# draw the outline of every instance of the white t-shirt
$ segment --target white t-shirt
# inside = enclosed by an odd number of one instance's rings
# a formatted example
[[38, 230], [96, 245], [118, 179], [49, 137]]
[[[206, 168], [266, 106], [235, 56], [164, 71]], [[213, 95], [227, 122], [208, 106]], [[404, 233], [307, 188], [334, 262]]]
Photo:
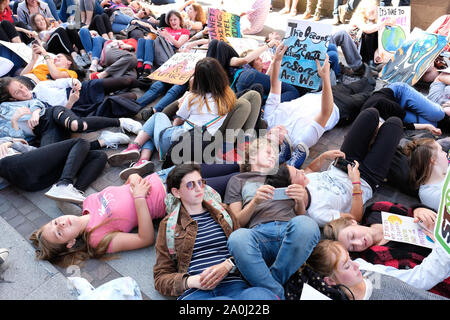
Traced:
[[[186, 119], [191, 122], [198, 126], [202, 126], [208, 124], [207, 130], [212, 136], [221, 126], [227, 115], [219, 116], [217, 107], [215, 102], [210, 93], [206, 95], [209, 106], [211, 111], [208, 111], [206, 104], [204, 103], [199, 113], [198, 103], [193, 103], [189, 109], [188, 107], [188, 103], [191, 95], [186, 96], [181, 106], [176, 114], [182, 118], [182, 119]], [[186, 130], [190, 130], [192, 127], [189, 123], [185, 121], [183, 126]], [[203, 99], [200, 100], [203, 102]]]
[[[311, 202], [306, 214], [316, 221], [320, 227], [333, 220], [339, 218], [341, 213], [349, 213], [351, 209], [352, 201], [353, 186], [351, 181], [347, 174], [341, 170], [331, 165], [327, 171], [310, 173], [306, 175], [310, 181], [306, 186], [311, 196]], [[372, 189], [365, 179], [360, 178], [363, 201], [363, 204], [372, 197]]]
[[296, 99], [284, 102], [280, 102], [281, 97], [277, 94], [270, 93], [266, 101], [264, 109], [264, 119], [267, 123], [269, 129], [277, 125], [282, 125], [286, 127], [290, 138], [294, 146], [301, 142], [305, 143], [309, 148], [316, 144], [325, 131], [330, 130], [335, 127], [339, 120], [340, 115], [338, 107], [334, 104], [332, 113], [325, 127], [325, 129], [314, 120], [317, 115], [321, 112], [322, 104], [322, 95], [320, 91], [319, 93], [308, 93]]
[[[437, 212], [439, 209], [442, 191], [445, 180], [444, 178], [440, 183], [424, 185], [419, 186], [419, 197], [422, 203], [432, 208]], [[450, 166], [449, 166], [447, 171], [449, 171], [450, 170]]]
[[72, 78], [63, 78], [55, 80], [41, 81], [36, 85], [32, 92], [33, 92], [38, 100], [45, 102], [52, 106], [65, 106], [68, 101], [67, 92], [67, 88], [72, 88]]

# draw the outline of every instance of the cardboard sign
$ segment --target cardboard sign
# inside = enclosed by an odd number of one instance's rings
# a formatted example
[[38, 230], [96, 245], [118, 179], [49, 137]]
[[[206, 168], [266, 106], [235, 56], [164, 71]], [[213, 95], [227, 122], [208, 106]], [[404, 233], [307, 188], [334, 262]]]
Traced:
[[434, 244], [433, 240], [428, 237], [422, 230], [417, 223], [413, 222], [414, 218], [405, 216], [398, 215], [382, 211], [382, 220], [384, 236], [385, 239], [395, 241], [416, 245], [429, 248], [433, 248]]
[[448, 43], [448, 39], [444, 36], [426, 32], [417, 28], [415, 28], [408, 38], [405, 40], [395, 54], [384, 67], [381, 74], [381, 79], [390, 83], [397, 82], [403, 82], [412, 86], [416, 84], [429, 67], [434, 63], [434, 61]]
[[156, 70], [150, 74], [149, 78], [155, 80], [173, 84], [181, 85], [185, 84], [194, 73], [196, 64], [197, 62], [206, 56], [206, 52], [204, 50], [199, 52], [177, 53]]
[[378, 7], [378, 21], [381, 22], [388, 20], [395, 21], [395, 26], [386, 26], [378, 32], [378, 50], [383, 63], [386, 63], [394, 55], [396, 51], [402, 44], [410, 34], [411, 16], [411, 8], [408, 6], [402, 6], [398, 7]]
[[[32, 57], [32, 48], [28, 46], [24, 43], [14, 43], [3, 41], [0, 40], [0, 44], [6, 47], [17, 55], [28, 64], [31, 61]], [[35, 66], [39, 65], [40, 64], [46, 64], [45, 60], [44, 60], [43, 56], [40, 56], [35, 64]], [[54, 54], [50, 53], [47, 53], [52, 57], [54, 57]]]
[[240, 26], [240, 17], [237, 15], [219, 10], [220, 9], [208, 8], [208, 21], [207, 25], [209, 29], [209, 35], [210, 39], [215, 39], [227, 42], [227, 37], [234, 37], [239, 38], [241, 37]]
[[435, 227], [434, 234], [437, 242], [450, 254], [450, 168], [447, 173], [443, 187], [442, 192], [438, 214]]
[[320, 23], [316, 23], [305, 21], [291, 20], [290, 18], [284, 40], [285, 44], [288, 48], [282, 60], [279, 78], [283, 82], [298, 86], [314, 89], [318, 89], [321, 83], [321, 80], [317, 73], [317, 66], [315, 60], [318, 59], [322, 65], [327, 51], [328, 44], [332, 33], [332, 29], [331, 25]]

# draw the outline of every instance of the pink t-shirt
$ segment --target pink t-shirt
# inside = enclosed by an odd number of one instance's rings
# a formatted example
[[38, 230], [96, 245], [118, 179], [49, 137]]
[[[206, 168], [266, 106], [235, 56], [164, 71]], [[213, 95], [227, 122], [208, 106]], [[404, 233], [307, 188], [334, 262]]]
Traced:
[[186, 35], [190, 36], [190, 34], [189, 30], [183, 28], [179, 29], [176, 30], [169, 27], [166, 27], [165, 29], [168, 33], [174, 37], [177, 42], [182, 35]]
[[[130, 190], [129, 184], [119, 186], [114, 186], [108, 187], [98, 193], [93, 194], [87, 197], [83, 204], [83, 214], [89, 214], [90, 218], [87, 227], [88, 231], [110, 219], [111, 221], [97, 229], [91, 234], [89, 243], [92, 247], [96, 247], [106, 234], [113, 231], [129, 232], [138, 225], [138, 221], [133, 196]], [[157, 174], [154, 173], [144, 178], [151, 183], [151, 188], [149, 194], [146, 199], [150, 214], [152, 219], [165, 217], [165, 208], [164, 199], [166, 195], [165, 187]], [[110, 252], [109, 248], [106, 252]]]

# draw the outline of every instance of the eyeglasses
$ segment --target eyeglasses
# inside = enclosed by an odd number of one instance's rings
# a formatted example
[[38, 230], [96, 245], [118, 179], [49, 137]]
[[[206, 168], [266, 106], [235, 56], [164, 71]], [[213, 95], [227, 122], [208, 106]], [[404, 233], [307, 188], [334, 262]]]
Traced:
[[195, 185], [198, 185], [201, 189], [205, 188], [206, 184], [206, 180], [202, 179], [201, 179], [197, 181], [190, 181], [186, 183], [186, 188], [189, 190], [193, 190], [195, 187]]

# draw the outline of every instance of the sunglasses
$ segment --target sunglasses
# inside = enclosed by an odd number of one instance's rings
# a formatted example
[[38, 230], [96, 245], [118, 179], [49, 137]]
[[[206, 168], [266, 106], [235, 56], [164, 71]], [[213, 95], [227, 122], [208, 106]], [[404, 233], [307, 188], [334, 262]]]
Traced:
[[205, 188], [206, 184], [206, 180], [202, 179], [201, 179], [197, 181], [190, 181], [186, 183], [186, 187], [188, 190], [192, 190], [196, 187], [194, 186], [197, 185], [202, 189]]

